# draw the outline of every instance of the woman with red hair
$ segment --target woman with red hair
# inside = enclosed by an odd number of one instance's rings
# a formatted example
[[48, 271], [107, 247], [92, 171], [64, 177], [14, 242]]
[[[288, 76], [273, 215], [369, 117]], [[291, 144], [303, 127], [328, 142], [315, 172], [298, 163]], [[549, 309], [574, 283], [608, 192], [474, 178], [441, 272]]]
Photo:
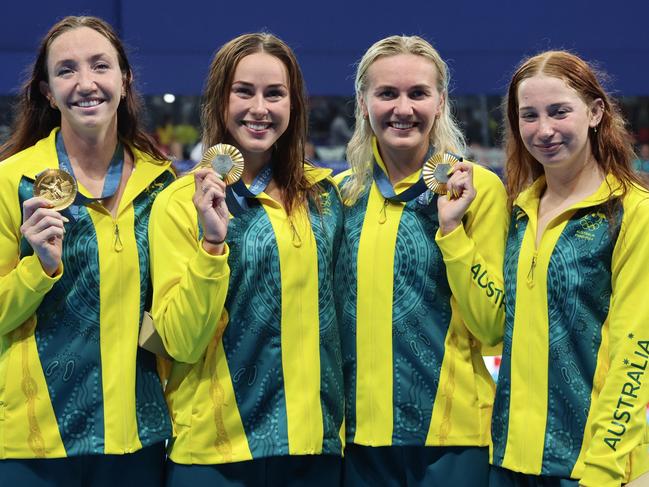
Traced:
[[492, 419], [493, 463], [491, 486], [562, 486], [614, 487], [635, 478], [649, 467], [645, 411], [649, 394], [644, 376], [649, 357], [649, 302], [644, 285], [649, 246], [645, 231], [649, 224], [649, 193], [632, 168], [634, 142], [614, 101], [605, 93], [592, 68], [582, 59], [565, 51], [548, 51], [525, 60], [515, 72], [506, 97], [507, 186], [512, 213], [504, 265], [506, 313], [503, 356]]

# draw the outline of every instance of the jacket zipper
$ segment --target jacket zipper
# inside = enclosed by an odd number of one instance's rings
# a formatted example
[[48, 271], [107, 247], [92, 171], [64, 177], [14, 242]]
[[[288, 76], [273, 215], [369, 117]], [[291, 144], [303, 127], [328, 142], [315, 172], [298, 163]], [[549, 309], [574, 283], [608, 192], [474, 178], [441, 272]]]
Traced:
[[[127, 399], [122, 393], [122, 403], [123, 409], [122, 413], [123, 421], [123, 434], [124, 441], [122, 447], [125, 453], [132, 453], [132, 449], [128, 443], [128, 413], [126, 405]], [[114, 236], [113, 245], [113, 250], [118, 254], [122, 252], [124, 247], [121, 238], [119, 225], [117, 218], [113, 217]], [[120, 316], [123, 315], [123, 297], [122, 280], [123, 276], [122, 261], [120, 257], [117, 257], [118, 276], [119, 286], [118, 304], [120, 312]], [[122, 356], [121, 364], [125, 364], [125, 358]], [[122, 370], [123, 376], [127, 371]]]
[[115, 251], [119, 253], [123, 250], [123, 244], [121, 240], [119, 226], [116, 219], [113, 220], [114, 230], [114, 240], [113, 247]]
[[534, 273], [537, 263], [538, 250], [537, 252], [536, 249], [533, 255], [531, 263], [530, 268], [527, 275], [527, 283], [529, 287], [533, 287], [534, 285]]

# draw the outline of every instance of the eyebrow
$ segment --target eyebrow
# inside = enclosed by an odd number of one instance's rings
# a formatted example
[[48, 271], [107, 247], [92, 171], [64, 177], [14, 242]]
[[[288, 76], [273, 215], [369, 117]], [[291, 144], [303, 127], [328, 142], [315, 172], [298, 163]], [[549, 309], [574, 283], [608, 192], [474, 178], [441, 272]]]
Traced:
[[[101, 59], [103, 60], [109, 56], [107, 53], [99, 53], [91, 56], [89, 59], [91, 62], [95, 62]], [[76, 61], [70, 58], [65, 58], [58, 61], [54, 64], [55, 67], [61, 65], [61, 64], [72, 63], [76, 63]]]
[[[428, 84], [422, 83], [416, 85], [408, 87], [408, 90], [417, 89], [421, 90], [430, 89], [432, 86]], [[387, 84], [383, 84], [385, 85], [380, 85], [375, 88], [375, 90], [388, 89], [396, 89], [396, 86]]]
[[[569, 106], [571, 105], [569, 101], [564, 101], [562, 102], [554, 103], [546, 107], [550, 110], [554, 110], [562, 106], [568, 105]], [[529, 106], [521, 106], [520, 108], [519, 106], [519, 111], [534, 109], [535, 109], [535, 107]]]
[[[245, 85], [244, 86], [250, 87], [254, 86], [254, 83], [238, 80], [236, 80], [232, 82], [233, 86], [235, 84]], [[277, 87], [287, 88], [286, 84], [280, 83], [275, 83], [277, 84], [272, 84], [265, 87], [268, 88], [279, 88]]]

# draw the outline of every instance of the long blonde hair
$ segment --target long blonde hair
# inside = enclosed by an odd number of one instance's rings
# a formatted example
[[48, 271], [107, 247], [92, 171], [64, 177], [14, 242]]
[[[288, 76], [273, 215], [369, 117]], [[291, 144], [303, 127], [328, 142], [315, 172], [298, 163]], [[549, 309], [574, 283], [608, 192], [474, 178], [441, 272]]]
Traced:
[[352, 168], [352, 175], [342, 190], [346, 204], [353, 204], [372, 179], [372, 140], [373, 132], [368, 121], [364, 116], [360, 100], [366, 93], [368, 82], [368, 69], [378, 58], [406, 54], [421, 56], [430, 61], [438, 72], [438, 91], [443, 99], [440, 115], [432, 127], [429, 138], [431, 144], [438, 151], [448, 151], [461, 156], [466, 152], [466, 143], [463, 135], [451, 113], [448, 96], [449, 74], [448, 67], [439, 54], [430, 43], [418, 36], [398, 36], [394, 35], [380, 40], [371, 46], [358, 63], [355, 81], [356, 106], [355, 113], [355, 130], [347, 148], [347, 158]]

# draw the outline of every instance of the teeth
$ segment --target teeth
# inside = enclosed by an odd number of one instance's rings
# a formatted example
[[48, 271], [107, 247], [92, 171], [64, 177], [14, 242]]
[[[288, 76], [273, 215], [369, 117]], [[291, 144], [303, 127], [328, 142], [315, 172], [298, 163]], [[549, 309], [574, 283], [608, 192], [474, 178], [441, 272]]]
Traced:
[[414, 124], [412, 123], [408, 123], [392, 122], [392, 126], [397, 129], [408, 129], [414, 127]]
[[269, 127], [271, 125], [268, 123], [260, 123], [244, 122], [247, 127], [253, 130], [263, 130]]
[[78, 106], [83, 107], [92, 107], [97, 105], [101, 102], [98, 100], [88, 100], [86, 101], [79, 101], [77, 104]]

